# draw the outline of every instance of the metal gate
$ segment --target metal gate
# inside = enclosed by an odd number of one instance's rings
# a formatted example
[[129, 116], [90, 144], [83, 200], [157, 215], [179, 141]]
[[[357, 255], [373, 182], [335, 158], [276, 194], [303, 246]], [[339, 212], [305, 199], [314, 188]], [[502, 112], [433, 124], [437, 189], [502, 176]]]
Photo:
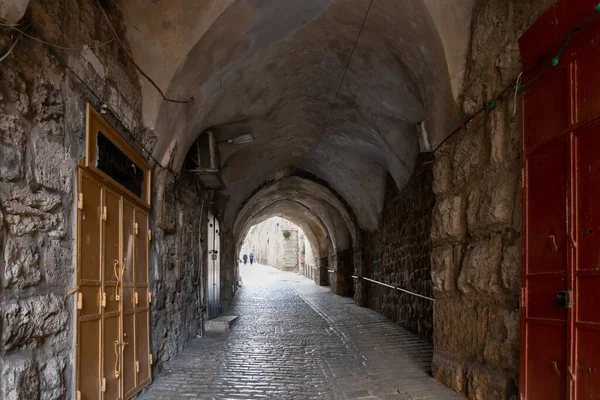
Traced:
[[219, 316], [221, 312], [220, 295], [220, 246], [219, 223], [209, 210], [208, 215], [208, 269], [207, 290], [208, 294], [207, 305], [207, 315], [209, 319], [214, 318]]
[[130, 398], [151, 382], [150, 370], [151, 358], [149, 348], [149, 311], [150, 293], [148, 283], [148, 213], [102, 183], [92, 174], [80, 168], [79, 187], [78, 264], [77, 386], [79, 395], [86, 399], [107, 399]]
[[[526, 75], [525, 81], [541, 76], [526, 88], [523, 103], [523, 228], [521, 358], [521, 398], [529, 400], [587, 400], [600, 399], [600, 200], [600, 53], [600, 16], [583, 26], [567, 42], [559, 40], [594, 12], [595, 1], [584, 0], [576, 1], [560, 0], [519, 40]], [[552, 60], [558, 53], [561, 59]]]

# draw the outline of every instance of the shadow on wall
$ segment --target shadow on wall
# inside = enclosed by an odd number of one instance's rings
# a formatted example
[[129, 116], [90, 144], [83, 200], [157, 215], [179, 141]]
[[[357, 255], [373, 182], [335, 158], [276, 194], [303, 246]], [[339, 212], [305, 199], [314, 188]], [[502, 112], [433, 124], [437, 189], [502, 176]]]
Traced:
[[[399, 191], [393, 179], [388, 175], [384, 207], [381, 215], [380, 230], [366, 234], [364, 244], [367, 248], [363, 261], [366, 268], [365, 276], [378, 281], [400, 287], [433, 298], [430, 256], [432, 249], [430, 238], [432, 212], [435, 200], [432, 188], [433, 180], [431, 154], [423, 154], [418, 158], [415, 172], [404, 189]], [[433, 301], [421, 298], [370, 282], [366, 282], [367, 306], [384, 315], [397, 324], [429, 340], [433, 338]]]

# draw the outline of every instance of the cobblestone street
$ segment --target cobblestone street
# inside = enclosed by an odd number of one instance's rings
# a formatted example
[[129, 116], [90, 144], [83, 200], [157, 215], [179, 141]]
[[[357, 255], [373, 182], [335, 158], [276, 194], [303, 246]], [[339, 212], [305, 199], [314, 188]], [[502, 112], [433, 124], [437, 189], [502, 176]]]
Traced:
[[202, 338], [193, 340], [177, 358], [165, 364], [163, 371], [139, 399], [256, 399], [456, 399], [461, 397], [434, 380], [430, 375], [431, 345], [399, 327], [371, 310], [354, 306], [352, 299], [335, 296], [330, 291], [295, 273], [279, 271], [270, 267], [256, 265], [240, 267], [244, 285], [238, 293], [232, 310], [227, 314], [240, 316], [229, 333], [206, 335]]

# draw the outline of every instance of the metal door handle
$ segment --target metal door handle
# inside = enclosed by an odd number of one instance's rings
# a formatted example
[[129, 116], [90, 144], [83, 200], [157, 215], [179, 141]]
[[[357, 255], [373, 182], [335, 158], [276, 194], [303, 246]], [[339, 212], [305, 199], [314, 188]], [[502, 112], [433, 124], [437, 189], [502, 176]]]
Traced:
[[552, 247], [552, 251], [554, 252], [558, 251], [558, 247], [556, 243], [556, 240], [555, 235], [552, 235], [548, 236], [548, 238], [550, 240]]
[[119, 367], [119, 358], [118, 349], [119, 343], [116, 339], [114, 342], [115, 359], [114, 372], [114, 376], [117, 380], [119, 378], [120, 374], [118, 367]]
[[560, 370], [559, 372], [558, 366], [556, 361], [551, 361], [551, 365], [554, 372], [557, 376], [560, 376]]
[[114, 290], [114, 297], [116, 301], [120, 301], [120, 296], [118, 292], [119, 284], [121, 279], [118, 272], [117, 266], [119, 265], [119, 261], [115, 259], [114, 261], [113, 259], [113, 270], [116, 280], [116, 282]]

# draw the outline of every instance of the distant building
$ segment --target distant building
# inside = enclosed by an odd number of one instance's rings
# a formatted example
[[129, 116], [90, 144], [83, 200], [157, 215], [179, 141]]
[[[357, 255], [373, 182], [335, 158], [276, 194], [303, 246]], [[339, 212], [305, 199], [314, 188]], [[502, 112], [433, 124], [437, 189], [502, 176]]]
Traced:
[[300, 228], [288, 220], [278, 217], [273, 217], [253, 227], [248, 234], [248, 236], [244, 242], [240, 255], [253, 253], [256, 262], [274, 267], [281, 270], [302, 272], [306, 263], [307, 256], [312, 260], [312, 252], [303, 232]]

